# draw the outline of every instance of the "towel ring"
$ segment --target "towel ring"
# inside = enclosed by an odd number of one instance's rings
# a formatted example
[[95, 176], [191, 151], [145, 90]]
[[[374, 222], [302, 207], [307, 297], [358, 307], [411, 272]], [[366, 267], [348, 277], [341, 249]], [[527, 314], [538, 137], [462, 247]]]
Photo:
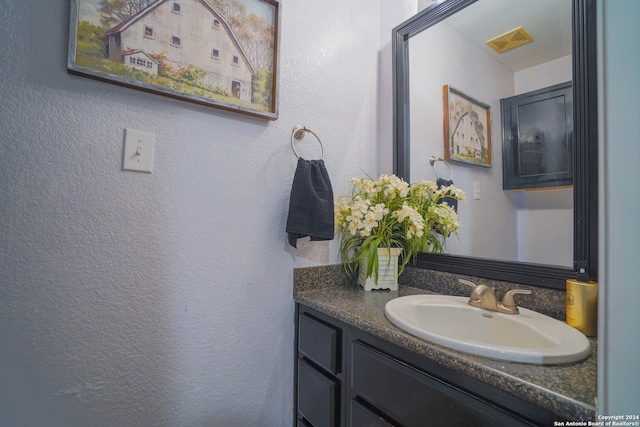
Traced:
[[433, 168], [435, 175], [437, 179], [440, 179], [439, 175], [438, 177], [437, 169], [436, 165], [438, 161], [441, 161], [445, 163], [449, 169], [450, 175], [450, 179], [452, 182], [453, 178], [453, 171], [449, 163], [445, 160], [441, 158], [437, 158], [434, 156], [430, 156], [429, 161]]
[[305, 132], [308, 132], [315, 136], [319, 143], [321, 148], [322, 160], [324, 160], [324, 150], [323, 145], [319, 137], [310, 129], [305, 126], [299, 125], [295, 125], [292, 131], [291, 138], [291, 146], [296, 157], [300, 160], [300, 156], [296, 151], [294, 143], [294, 137], [299, 140], [303, 139], [305, 135]]

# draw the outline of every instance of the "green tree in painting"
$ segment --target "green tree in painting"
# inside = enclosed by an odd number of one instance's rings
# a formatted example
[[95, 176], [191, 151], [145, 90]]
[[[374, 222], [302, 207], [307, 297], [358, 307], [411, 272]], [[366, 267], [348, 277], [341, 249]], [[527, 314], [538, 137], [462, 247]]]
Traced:
[[258, 69], [257, 73], [253, 76], [252, 89], [252, 102], [265, 107], [268, 109], [272, 104], [272, 73], [264, 69]]
[[238, 29], [242, 26], [246, 15], [246, 6], [238, 0], [207, 0], [224, 18], [236, 34]]
[[251, 62], [257, 69], [261, 68], [272, 72], [273, 60], [274, 38], [273, 26], [269, 25], [261, 18], [251, 13], [245, 20], [243, 25], [238, 29], [237, 33], [240, 41]]
[[102, 25], [110, 28], [125, 20], [141, 11], [157, 0], [100, 0], [99, 5], [100, 21]]
[[85, 21], [78, 22], [77, 35], [77, 51], [85, 55], [93, 57], [102, 57], [106, 56], [105, 36], [106, 28], [97, 26]]
[[247, 15], [245, 5], [237, 0], [208, 0], [211, 5], [223, 16], [237, 37], [242, 47], [253, 65], [258, 69], [263, 68], [272, 72], [273, 61], [274, 35], [274, 31], [273, 27], [254, 14]]
[[237, 37], [239, 42], [250, 61], [256, 69], [252, 83], [252, 103], [257, 104], [267, 109], [271, 107], [272, 101], [275, 34], [274, 27], [261, 18], [253, 14], [247, 15], [245, 5], [238, 0], [207, 0], [225, 19]]

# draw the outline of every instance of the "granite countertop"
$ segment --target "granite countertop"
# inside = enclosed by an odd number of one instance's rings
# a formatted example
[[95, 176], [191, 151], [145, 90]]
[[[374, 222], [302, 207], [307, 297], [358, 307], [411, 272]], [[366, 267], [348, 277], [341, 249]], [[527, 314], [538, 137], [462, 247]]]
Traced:
[[424, 289], [400, 284], [399, 291], [377, 291], [365, 292], [357, 285], [344, 280], [332, 283], [330, 279], [324, 278], [318, 287], [305, 285], [294, 287], [294, 301], [331, 316], [338, 320], [418, 354], [445, 366], [464, 373], [470, 377], [507, 392], [521, 399], [546, 409], [570, 421], [587, 421], [595, 419], [596, 409], [596, 350], [597, 340], [589, 338], [593, 349], [592, 355], [584, 361], [572, 364], [560, 365], [538, 365], [501, 361], [473, 355], [453, 350], [410, 335], [391, 324], [384, 315], [384, 307], [387, 301], [400, 296], [416, 294], [435, 293]]

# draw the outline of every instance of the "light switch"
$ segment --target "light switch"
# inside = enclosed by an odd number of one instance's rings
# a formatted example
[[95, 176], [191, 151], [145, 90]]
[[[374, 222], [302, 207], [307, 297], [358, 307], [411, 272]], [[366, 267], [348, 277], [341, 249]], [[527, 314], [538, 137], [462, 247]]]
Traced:
[[480, 182], [474, 182], [473, 185], [474, 196], [474, 200], [480, 200], [481, 197]]
[[154, 145], [155, 141], [155, 134], [132, 129], [125, 129], [125, 137], [123, 161], [123, 170], [127, 170], [145, 172], [151, 173], [153, 168]]

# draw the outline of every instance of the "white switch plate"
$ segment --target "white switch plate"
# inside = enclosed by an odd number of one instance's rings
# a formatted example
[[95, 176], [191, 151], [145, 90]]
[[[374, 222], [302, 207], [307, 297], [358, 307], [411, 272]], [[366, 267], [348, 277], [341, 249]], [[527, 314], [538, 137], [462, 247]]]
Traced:
[[474, 195], [474, 200], [480, 200], [481, 197], [480, 182], [475, 182], [473, 183]]
[[127, 170], [145, 172], [151, 173], [153, 168], [154, 145], [155, 141], [155, 134], [132, 129], [125, 129], [125, 137], [123, 161], [123, 170]]

